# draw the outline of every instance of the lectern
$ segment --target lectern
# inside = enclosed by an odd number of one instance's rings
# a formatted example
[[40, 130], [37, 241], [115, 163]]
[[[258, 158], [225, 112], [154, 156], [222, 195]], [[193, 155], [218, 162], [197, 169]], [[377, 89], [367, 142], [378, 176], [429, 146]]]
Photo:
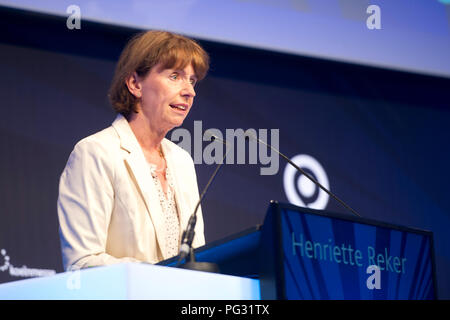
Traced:
[[122, 264], [95, 268], [59, 274], [50, 277], [17, 281], [0, 285], [0, 299], [218, 299], [225, 300], [292, 299], [324, 300], [421, 299], [437, 299], [433, 247], [433, 236], [431, 232], [322, 211], [313, 210], [271, 201], [263, 224], [196, 249], [195, 254], [197, 261], [218, 263], [221, 274], [209, 273], [173, 268], [177, 261], [176, 257], [162, 262], [157, 265], [137, 264]]
[[[198, 261], [217, 262], [222, 273], [244, 277], [259, 279], [262, 299], [290, 299], [327, 300], [331, 299], [348, 300], [376, 300], [437, 299], [436, 288], [433, 243], [433, 236], [431, 232], [334, 213], [297, 207], [289, 204], [270, 202], [263, 226], [257, 226], [241, 233], [197, 249], [196, 256]], [[173, 259], [160, 263], [166, 265], [173, 265]]]

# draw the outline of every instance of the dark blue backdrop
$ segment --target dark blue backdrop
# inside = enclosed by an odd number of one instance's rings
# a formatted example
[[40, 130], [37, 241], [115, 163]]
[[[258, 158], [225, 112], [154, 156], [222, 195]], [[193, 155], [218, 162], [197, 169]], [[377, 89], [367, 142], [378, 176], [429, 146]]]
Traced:
[[[201, 41], [212, 58], [210, 75], [198, 85], [195, 105], [183, 127], [193, 132], [193, 120], [202, 120], [203, 129], [217, 128], [225, 133], [225, 129], [280, 129], [280, 150], [290, 157], [300, 154], [310, 155], [320, 162], [327, 174], [331, 190], [367, 218], [434, 231], [437, 271], [438, 291], [441, 298], [450, 298], [450, 243], [447, 229], [450, 225], [450, 205], [447, 194], [448, 189], [450, 154], [448, 150], [450, 114], [449, 79], [365, 67]], [[0, 8], [0, 96], [2, 114], [0, 121], [0, 249], [4, 249], [0, 261], [7, 255], [14, 266], [62, 270], [56, 215], [56, 201], [59, 176], [74, 145], [80, 139], [109, 125], [115, 119], [106, 96], [117, 58], [126, 41], [136, 30], [120, 28], [85, 22], [81, 30], [67, 30], [65, 19]], [[212, 241], [262, 222], [270, 199], [288, 202], [283, 185], [283, 172], [286, 164], [280, 160], [280, 169], [277, 175], [260, 176], [260, 165], [226, 165], [221, 171], [203, 204], [207, 242]], [[205, 185], [214, 167], [201, 164], [197, 166], [200, 190]], [[349, 213], [333, 200], [329, 200], [326, 210]], [[18, 280], [4, 272], [0, 272], [0, 282]], [[304, 202], [313, 202], [317, 192]]]

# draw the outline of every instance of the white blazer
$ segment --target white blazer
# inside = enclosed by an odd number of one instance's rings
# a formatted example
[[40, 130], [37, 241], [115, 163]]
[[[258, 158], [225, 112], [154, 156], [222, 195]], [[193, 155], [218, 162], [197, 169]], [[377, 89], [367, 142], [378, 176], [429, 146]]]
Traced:
[[[120, 113], [111, 126], [78, 142], [70, 156], [60, 179], [58, 203], [57, 204], [64, 269], [79, 268], [125, 262], [142, 262], [155, 263], [171, 257], [165, 251], [165, 235], [164, 218], [157, 191], [152, 180], [150, 169], [139, 144], [126, 119]], [[179, 214], [181, 230], [184, 230], [199, 198], [196, 174], [194, 164], [189, 153], [167, 139], [163, 139], [162, 148], [169, 168], [173, 176], [176, 202]], [[193, 247], [198, 247], [205, 244], [202, 212], [199, 207]]]

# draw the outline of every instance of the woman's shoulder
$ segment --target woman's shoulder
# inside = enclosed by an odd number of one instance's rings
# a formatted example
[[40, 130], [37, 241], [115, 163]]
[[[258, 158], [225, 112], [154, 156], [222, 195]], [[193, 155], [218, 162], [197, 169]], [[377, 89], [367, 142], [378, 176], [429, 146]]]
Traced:
[[85, 151], [97, 153], [108, 153], [113, 152], [116, 147], [120, 147], [120, 142], [117, 134], [113, 127], [109, 125], [109, 127], [88, 136], [78, 141], [75, 146], [73, 151]]

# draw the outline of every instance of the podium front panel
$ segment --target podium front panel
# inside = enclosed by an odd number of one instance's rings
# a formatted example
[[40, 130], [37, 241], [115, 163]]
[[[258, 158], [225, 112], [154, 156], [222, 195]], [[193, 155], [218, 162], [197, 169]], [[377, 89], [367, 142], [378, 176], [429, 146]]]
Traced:
[[433, 255], [432, 233], [424, 231], [401, 227], [367, 220], [300, 208], [288, 205], [273, 204], [267, 215], [263, 231], [270, 241], [266, 241], [264, 252], [273, 251], [269, 255], [274, 262], [264, 274], [266, 278], [262, 280], [262, 298], [293, 299], [363, 299], [367, 300], [390, 299], [394, 300], [419, 299], [436, 299], [436, 294]]

